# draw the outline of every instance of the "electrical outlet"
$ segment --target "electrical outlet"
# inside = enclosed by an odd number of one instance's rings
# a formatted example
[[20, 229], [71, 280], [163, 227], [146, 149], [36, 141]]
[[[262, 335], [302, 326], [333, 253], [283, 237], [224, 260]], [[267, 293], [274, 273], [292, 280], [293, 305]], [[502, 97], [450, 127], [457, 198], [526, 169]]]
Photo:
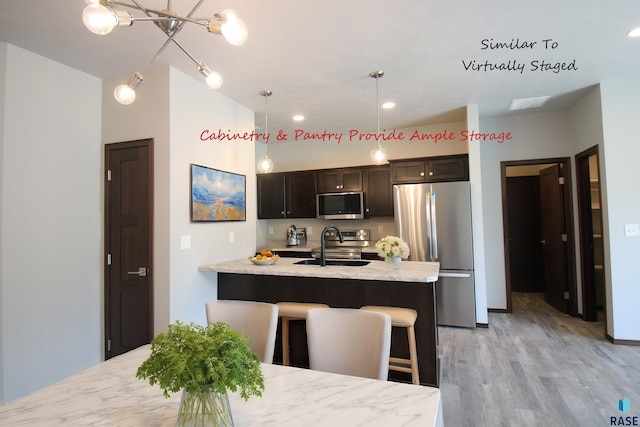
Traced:
[[310, 227], [306, 227], [306, 234], [309, 235], [313, 234], [313, 228], [309, 226]]
[[190, 235], [184, 235], [182, 236], [181, 237], [181, 248], [182, 250], [186, 249], [190, 249], [191, 244], [191, 240]]
[[633, 237], [640, 236], [640, 225], [638, 224], [625, 224], [625, 236], [631, 236]]
[[271, 225], [268, 229], [268, 233], [269, 235], [273, 235], [274, 233], [274, 229]]
[[378, 233], [381, 234], [383, 233], [383, 227], [382, 225], [378, 225]]

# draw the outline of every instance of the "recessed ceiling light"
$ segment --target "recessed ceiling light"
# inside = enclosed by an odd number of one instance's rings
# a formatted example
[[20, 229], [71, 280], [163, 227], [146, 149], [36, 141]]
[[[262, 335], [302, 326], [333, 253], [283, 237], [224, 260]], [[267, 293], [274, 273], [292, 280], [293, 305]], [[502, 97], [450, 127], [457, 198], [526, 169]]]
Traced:
[[640, 27], [638, 27], [633, 29], [627, 33], [627, 36], [633, 38], [640, 37]]
[[385, 109], [391, 109], [395, 107], [396, 106], [395, 102], [389, 101], [391, 102], [386, 102], [382, 104], [382, 108]]
[[301, 115], [297, 114], [299, 115], [295, 115], [291, 118], [295, 121], [302, 121], [306, 118], [302, 115]]
[[540, 96], [542, 97], [537, 97], [518, 99], [512, 100], [508, 108], [508, 111], [536, 108], [540, 107], [547, 102], [548, 99], [550, 99], [550, 96]]

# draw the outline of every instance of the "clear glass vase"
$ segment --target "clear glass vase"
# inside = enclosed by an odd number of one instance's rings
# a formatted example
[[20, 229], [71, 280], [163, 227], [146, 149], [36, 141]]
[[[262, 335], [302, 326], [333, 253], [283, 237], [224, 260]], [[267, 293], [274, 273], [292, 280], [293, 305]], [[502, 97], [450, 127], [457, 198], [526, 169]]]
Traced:
[[400, 265], [401, 261], [401, 257], [399, 256], [389, 256], [385, 258], [386, 263], [392, 267], [394, 269], [398, 269]]
[[223, 427], [230, 427], [234, 425], [227, 393], [218, 393], [211, 385], [205, 385], [196, 390], [190, 389], [191, 390], [183, 389], [176, 427]]

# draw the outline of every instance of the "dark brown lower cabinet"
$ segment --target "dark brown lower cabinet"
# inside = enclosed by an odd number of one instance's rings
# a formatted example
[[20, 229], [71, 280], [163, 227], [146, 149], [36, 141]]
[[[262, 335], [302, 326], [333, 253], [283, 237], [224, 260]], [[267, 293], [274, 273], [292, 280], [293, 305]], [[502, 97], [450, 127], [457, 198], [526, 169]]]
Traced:
[[[418, 313], [415, 329], [420, 377], [421, 384], [438, 387], [439, 381], [439, 361], [437, 353], [437, 335], [435, 309], [434, 283], [425, 283], [306, 277], [257, 275], [225, 273], [218, 273], [218, 300], [248, 300], [275, 303], [283, 301], [325, 303], [332, 307], [359, 308], [364, 305], [381, 305], [414, 308]], [[308, 358], [305, 321], [291, 321], [290, 326], [290, 358], [292, 366], [308, 367]], [[406, 328], [393, 328], [391, 356], [409, 358]], [[389, 379], [411, 383], [410, 374], [400, 372], [390, 371]], [[276, 342], [274, 362], [280, 364], [282, 360], [280, 324]]]

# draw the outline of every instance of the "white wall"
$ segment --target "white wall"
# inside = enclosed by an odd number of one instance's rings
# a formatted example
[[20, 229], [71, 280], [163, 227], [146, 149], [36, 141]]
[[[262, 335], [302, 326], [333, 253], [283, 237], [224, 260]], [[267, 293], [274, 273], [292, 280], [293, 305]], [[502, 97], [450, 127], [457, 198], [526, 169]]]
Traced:
[[480, 151], [482, 192], [482, 207], [485, 241], [485, 259], [487, 295], [487, 304], [489, 308], [506, 309], [505, 249], [503, 239], [502, 200], [501, 195], [500, 162], [505, 161], [536, 159], [573, 156], [570, 124], [567, 112], [555, 112], [551, 113], [530, 113], [498, 118], [486, 118], [480, 120], [480, 132], [511, 132], [513, 139], [502, 144], [487, 141], [476, 144]]
[[606, 282], [612, 287], [607, 293], [607, 308], [612, 307], [607, 333], [616, 340], [640, 340], [640, 310], [640, 283], [637, 267], [640, 256], [640, 237], [625, 237], [624, 232], [624, 224], [640, 224], [640, 199], [637, 184], [640, 180], [640, 171], [637, 162], [640, 157], [640, 146], [637, 142], [637, 136], [640, 131], [638, 120], [640, 110], [637, 102], [640, 97], [640, 80], [630, 80], [601, 83], [602, 124], [604, 141], [601, 159], [601, 170], [604, 181], [602, 186], [603, 206], [606, 202], [607, 211], [603, 216], [604, 234], [609, 243], [605, 247], [605, 272]]
[[[4, 208], [4, 175], [0, 170], [0, 405], [5, 402], [4, 393], [4, 354], [2, 332], [4, 329], [4, 324], [3, 320], [4, 316], [2, 307], [4, 306], [3, 299], [3, 292], [4, 284], [2, 271], [4, 271], [3, 266], [4, 253], [3, 250], [4, 245], [1, 244], [4, 240], [3, 232], [4, 226], [3, 216]], [[0, 43], [0, 167], [4, 164], [5, 126], [5, 97], [6, 75], [7, 51], [7, 43]]]
[[[577, 154], [599, 144], [599, 156], [602, 160], [602, 148], [603, 136], [601, 103], [599, 86], [595, 86], [570, 109], [569, 113], [572, 137], [573, 153]], [[579, 221], [577, 217], [574, 226], [574, 235], [577, 236], [575, 243], [575, 249], [577, 265], [576, 276], [578, 293], [577, 298], [579, 314], [583, 314], [583, 295], [581, 259], [580, 255], [581, 251], [579, 236]], [[572, 174], [575, 178], [572, 183], [574, 211], [578, 217], [577, 176], [574, 162], [572, 166]], [[607, 324], [611, 322], [612, 307], [610, 305], [610, 294], [606, 298], [608, 306], [606, 312], [608, 319]], [[604, 196], [602, 196], [602, 215], [607, 216], [607, 204]], [[606, 179], [603, 171], [600, 171], [601, 187], [605, 186]], [[605, 281], [605, 292], [610, 293], [610, 285]], [[607, 254], [609, 250], [609, 243], [607, 239], [604, 243]], [[603, 162], [600, 162], [600, 167], [603, 168]]]
[[[376, 142], [370, 141], [366, 142], [348, 141], [348, 132], [343, 136], [342, 142], [338, 143], [333, 140], [331, 142], [294, 140], [291, 134], [288, 141], [275, 141], [276, 130], [269, 130], [271, 138], [268, 144], [268, 153], [274, 162], [274, 172], [330, 168], [371, 165], [370, 154], [371, 150], [377, 146]], [[407, 129], [398, 129], [397, 132], [405, 132], [404, 140], [382, 142], [382, 146], [387, 151], [389, 159], [399, 159], [468, 153], [468, 142], [458, 140], [452, 141], [440, 141], [436, 143], [431, 140], [425, 141], [409, 140], [414, 131], [431, 134], [444, 131], [453, 132], [458, 136], [465, 127], [465, 122], [446, 123]], [[260, 141], [257, 145], [257, 158], [263, 157], [265, 146]], [[363, 134], [372, 130], [359, 129]], [[327, 132], [336, 132], [330, 128]]]
[[1, 44], [5, 68], [1, 100], [3, 105], [1, 191], [0, 233], [2, 237], [0, 290], [2, 398], [8, 401], [91, 366], [101, 361], [102, 323], [102, 222], [100, 121], [101, 107], [101, 80], [11, 45]]
[[[104, 127], [103, 138], [107, 143], [154, 137], [154, 332], [158, 333], [166, 330], [166, 325], [176, 320], [202, 323], [206, 322], [204, 304], [217, 296], [217, 276], [213, 273], [201, 273], [197, 271], [199, 265], [252, 255], [256, 245], [255, 147], [253, 142], [204, 142], [199, 139], [204, 129], [219, 129], [252, 132], [254, 125], [253, 112], [210, 89], [200, 80], [171, 68], [166, 68], [146, 73], [144, 82], [137, 90], [136, 102], [124, 107], [113, 100], [112, 91], [116, 85], [126, 81], [126, 77], [105, 82], [104, 89], [105, 102], [103, 119]], [[190, 223], [190, 167], [190, 163], [247, 175], [247, 220], [239, 222], [213, 223]], [[183, 235], [191, 236], [191, 249], [180, 250], [180, 240]], [[229, 232], [235, 233], [235, 243], [229, 243]]]
[[[206, 323], [205, 302], [217, 297], [217, 275], [211, 272], [203, 273], [196, 271], [199, 265], [249, 256], [254, 253], [256, 245], [256, 208], [255, 141], [218, 142], [214, 141], [203, 142], [198, 138], [204, 129], [221, 129], [236, 132], [251, 132], [254, 128], [254, 113], [219, 93], [208, 88], [203, 82], [171, 68], [170, 115], [171, 119], [170, 140], [170, 227], [169, 231], [171, 268], [170, 275], [171, 322], [178, 320]], [[221, 170], [245, 175], [247, 203], [246, 221], [211, 223], [190, 223], [190, 167], [191, 163]], [[183, 234], [191, 236], [191, 250], [180, 250], [180, 238]], [[234, 234], [234, 243], [230, 243], [230, 233]]]
[[[475, 298], [476, 306], [476, 323], [481, 324], [488, 324], [487, 275], [485, 253], [486, 238], [484, 224], [484, 206], [483, 189], [482, 185], [483, 179], [481, 167], [482, 161], [482, 156], [481, 143], [473, 142], [469, 144], [469, 171], [472, 211], [472, 225], [474, 261]], [[479, 110], [477, 105], [467, 105], [467, 130], [480, 132], [479, 114]]]

